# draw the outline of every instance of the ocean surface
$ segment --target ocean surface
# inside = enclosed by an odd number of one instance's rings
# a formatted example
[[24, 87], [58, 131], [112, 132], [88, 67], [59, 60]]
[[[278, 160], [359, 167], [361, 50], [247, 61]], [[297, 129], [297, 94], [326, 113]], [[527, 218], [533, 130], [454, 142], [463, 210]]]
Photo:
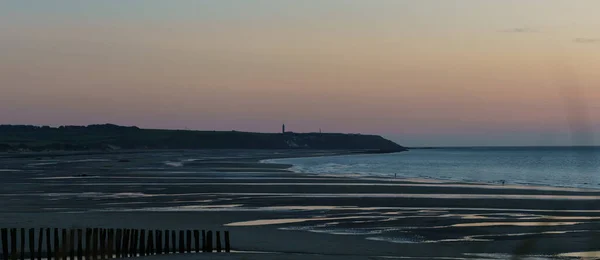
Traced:
[[504, 147], [500, 148], [453, 148], [417, 149], [402, 153], [388, 154], [359, 155], [301, 158], [267, 160], [268, 163], [282, 163], [295, 165], [290, 170], [305, 173], [338, 174], [359, 174], [366, 177], [413, 178], [418, 178], [499, 184], [503, 182], [507, 184], [586, 188], [600, 189], [600, 147]]

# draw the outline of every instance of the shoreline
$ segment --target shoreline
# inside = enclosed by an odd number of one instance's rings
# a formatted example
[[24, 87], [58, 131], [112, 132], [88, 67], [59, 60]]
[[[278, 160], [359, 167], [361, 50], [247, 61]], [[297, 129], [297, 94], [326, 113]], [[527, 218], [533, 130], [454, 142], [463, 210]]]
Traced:
[[386, 181], [394, 182], [397, 181], [402, 181], [420, 183], [428, 183], [432, 184], [437, 183], [464, 185], [469, 185], [494, 188], [497, 189], [532, 189], [537, 190], [560, 191], [589, 192], [600, 192], [600, 187], [595, 188], [553, 185], [547, 185], [536, 183], [529, 184], [517, 183], [512, 183], [504, 185], [495, 182], [473, 181], [453, 179], [434, 178], [432, 177], [410, 177], [406, 176], [394, 178], [395, 177], [379, 177], [365, 173], [320, 173], [310, 172], [294, 171], [293, 168], [297, 166], [291, 163], [285, 163], [275, 162], [278, 160], [299, 159], [315, 157], [336, 157], [360, 155], [371, 155], [369, 154], [338, 154], [334, 155], [313, 156], [286, 158], [275, 158], [258, 160], [258, 162], [263, 164], [280, 165], [289, 166], [286, 170], [299, 174], [305, 174], [321, 176], [328, 176], [354, 178], [365, 180]]

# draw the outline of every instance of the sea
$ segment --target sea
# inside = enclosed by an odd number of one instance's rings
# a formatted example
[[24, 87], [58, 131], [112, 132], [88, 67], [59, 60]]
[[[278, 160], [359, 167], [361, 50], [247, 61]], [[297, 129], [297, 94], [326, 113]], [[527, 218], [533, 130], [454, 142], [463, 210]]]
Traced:
[[393, 178], [413, 178], [483, 183], [565, 187], [600, 189], [600, 147], [589, 147], [475, 147], [412, 149], [406, 152], [387, 154], [373, 154], [284, 159], [266, 160], [267, 163], [281, 163], [294, 165], [291, 169], [296, 172], [305, 173], [344, 175], [356, 175], [366, 177]]

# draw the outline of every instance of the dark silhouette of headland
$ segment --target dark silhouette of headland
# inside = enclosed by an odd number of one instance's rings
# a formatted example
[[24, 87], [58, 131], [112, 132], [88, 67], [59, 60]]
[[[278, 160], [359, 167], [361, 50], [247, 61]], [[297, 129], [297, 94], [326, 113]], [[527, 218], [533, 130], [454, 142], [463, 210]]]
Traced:
[[380, 136], [372, 135], [329, 133], [297, 133], [286, 131], [284, 126], [282, 133], [261, 133], [230, 131], [200, 131], [144, 129], [107, 124], [101, 125], [48, 127], [44, 126], [14, 125], [0, 125], [0, 151], [53, 151], [57, 150], [70, 151], [137, 149], [304, 149], [327, 150], [350, 150], [365, 153], [385, 153], [406, 151], [406, 148]]

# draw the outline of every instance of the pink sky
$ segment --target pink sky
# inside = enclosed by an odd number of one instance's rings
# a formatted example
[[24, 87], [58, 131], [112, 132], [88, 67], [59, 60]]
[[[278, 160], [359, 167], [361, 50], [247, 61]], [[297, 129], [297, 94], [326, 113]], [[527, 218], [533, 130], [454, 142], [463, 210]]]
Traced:
[[408, 145], [480, 145], [569, 144], [569, 110], [579, 115], [587, 131], [596, 131], [600, 116], [600, 43], [598, 2], [582, 0], [578, 6], [566, 5], [564, 1], [462, 1], [435, 1], [332, 1], [320, 7], [321, 1], [283, 1], [261, 1], [265, 5], [221, 4], [217, 1], [170, 3], [132, 1], [117, 12], [110, 8], [115, 2], [81, 4], [76, 11], [67, 1], [58, 1], [57, 6], [25, 6], [14, 0], [0, 5], [0, 50], [0, 123], [48, 125], [110, 123], [156, 128], [182, 128], [212, 130], [278, 131], [284, 121], [292, 131], [359, 132], [381, 134]]

